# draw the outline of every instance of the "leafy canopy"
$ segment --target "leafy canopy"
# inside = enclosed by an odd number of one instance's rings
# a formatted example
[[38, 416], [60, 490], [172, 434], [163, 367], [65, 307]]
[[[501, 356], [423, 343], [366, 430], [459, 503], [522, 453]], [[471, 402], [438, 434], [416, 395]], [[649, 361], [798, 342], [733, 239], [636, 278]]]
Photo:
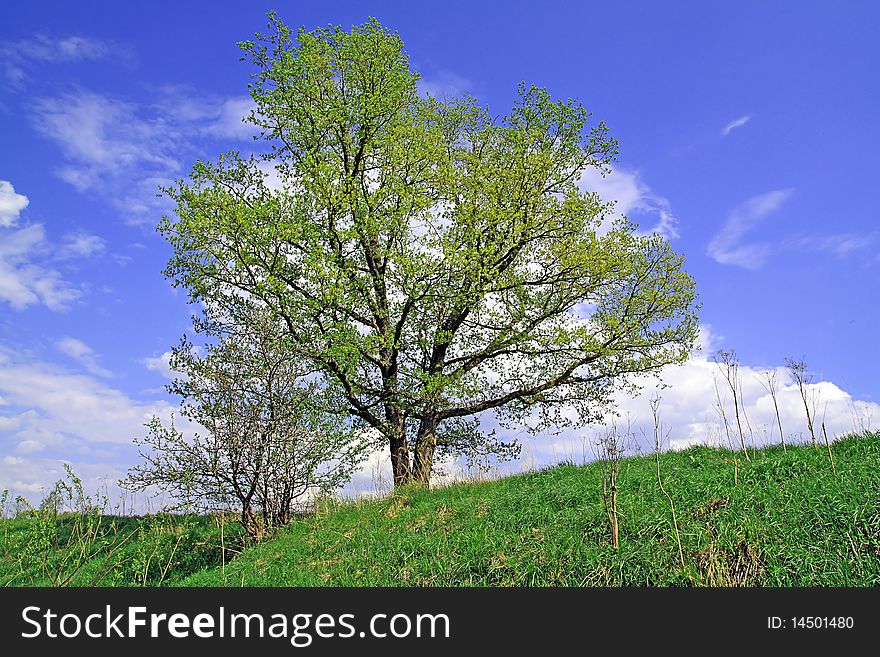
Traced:
[[607, 407], [612, 389], [632, 385], [632, 376], [684, 360], [696, 336], [695, 290], [679, 256], [660, 235], [641, 235], [627, 219], [611, 221], [609, 207], [579, 184], [586, 168], [607, 169], [617, 152], [617, 142], [575, 100], [555, 101], [545, 89], [521, 85], [511, 113], [497, 119], [471, 97], [440, 99], [421, 94], [399, 37], [372, 20], [347, 32], [337, 27], [294, 33], [272, 14], [270, 34], [239, 44], [256, 69], [250, 89], [257, 107], [249, 118], [271, 149], [260, 157], [228, 153], [214, 163], [197, 162], [189, 179], [166, 190], [178, 207], [159, 227], [174, 249], [165, 274], [217, 317], [232, 318], [249, 306], [270, 309], [300, 354], [324, 373], [324, 394], [363, 425], [374, 428], [390, 441], [396, 481], [407, 478], [410, 448], [429, 465], [434, 448], [461, 442], [465, 420], [492, 409], [505, 421], [529, 420], [531, 430], [596, 421]]

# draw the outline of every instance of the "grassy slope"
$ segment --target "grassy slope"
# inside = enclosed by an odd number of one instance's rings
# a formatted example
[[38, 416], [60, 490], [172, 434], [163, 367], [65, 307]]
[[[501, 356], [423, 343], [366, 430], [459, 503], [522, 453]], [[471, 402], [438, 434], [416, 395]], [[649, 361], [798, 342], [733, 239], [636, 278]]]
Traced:
[[827, 449], [774, 447], [758, 451], [750, 464], [741, 454], [702, 447], [661, 455], [664, 483], [676, 503], [685, 557], [684, 568], [680, 561], [668, 502], [658, 489], [654, 457], [629, 458], [622, 463], [620, 482], [621, 544], [619, 554], [610, 547], [610, 533], [601, 495], [603, 465], [563, 466], [486, 483], [461, 484], [437, 490], [406, 490], [386, 499], [343, 505], [291, 524], [270, 541], [247, 549], [224, 569], [210, 568], [179, 580], [184, 585], [335, 586], [679, 585], [851, 586], [880, 584], [880, 435], [845, 438], [832, 446], [837, 474], [832, 473]]
[[222, 532], [216, 516], [176, 515], [163, 514], [137, 517], [97, 516], [93, 532], [75, 531], [75, 515], [65, 514], [56, 520], [43, 516], [28, 516], [0, 521], [0, 586], [56, 586], [62, 583], [72, 586], [156, 586], [169, 584], [200, 570], [219, 565], [240, 550], [245, 540], [243, 531], [235, 520], [227, 520]]

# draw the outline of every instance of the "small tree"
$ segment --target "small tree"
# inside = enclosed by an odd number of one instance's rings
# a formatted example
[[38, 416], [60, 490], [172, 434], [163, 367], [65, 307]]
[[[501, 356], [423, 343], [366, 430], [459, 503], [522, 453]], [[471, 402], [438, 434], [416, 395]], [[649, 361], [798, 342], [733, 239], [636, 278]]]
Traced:
[[611, 426], [604, 431], [596, 441], [596, 446], [598, 450], [597, 457], [603, 464], [604, 473], [602, 495], [612, 535], [612, 544], [615, 550], [619, 550], [619, 537], [618, 484], [620, 472], [620, 464], [632, 442], [632, 428], [631, 419], [627, 417], [627, 428], [625, 433], [620, 432], [616, 423], [612, 422]]
[[139, 442], [144, 463], [134, 468], [120, 484], [131, 490], [142, 490], [154, 486], [173, 495], [175, 508], [227, 509], [232, 505], [239, 507], [241, 523], [249, 535], [259, 540], [267, 530], [285, 524], [291, 517], [294, 503], [309, 492], [332, 490], [347, 481], [363, 457], [365, 444], [357, 440], [345, 420], [329, 415], [322, 406], [322, 390], [287, 347], [282, 333], [267, 315], [252, 317], [233, 334], [215, 324], [198, 323], [198, 330], [221, 339], [202, 356], [185, 338], [173, 352], [171, 367], [182, 375], [167, 388], [182, 397], [181, 416], [205, 428], [190, 439], [173, 424], [166, 426], [155, 416], [147, 425], [149, 434]]

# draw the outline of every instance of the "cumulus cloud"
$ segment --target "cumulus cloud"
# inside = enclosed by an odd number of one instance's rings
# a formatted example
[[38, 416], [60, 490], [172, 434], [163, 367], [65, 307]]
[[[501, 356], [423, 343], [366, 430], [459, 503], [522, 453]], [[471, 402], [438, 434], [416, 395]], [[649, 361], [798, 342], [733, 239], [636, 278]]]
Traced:
[[737, 128], [744, 126], [750, 120], [751, 116], [747, 115], [735, 119], [726, 124], [720, 133], [723, 137], [728, 135], [731, 131]]
[[[653, 421], [650, 402], [652, 397], [659, 396], [664, 449], [682, 449], [698, 444], [739, 449], [739, 438], [735, 426], [732, 398], [712, 356], [725, 339], [703, 324], [698, 342], [699, 347], [683, 365], [665, 367], [656, 378], [647, 378], [639, 395], [617, 394], [612, 404], [618, 416], [608, 414], [604, 426], [592, 426], [531, 437], [524, 428], [502, 428], [490, 412], [481, 417], [482, 431], [495, 430], [503, 440], [518, 439], [524, 448], [520, 460], [497, 466], [488, 476], [499, 476], [548, 466], [562, 461], [587, 462], [596, 459], [596, 441], [614, 422], [621, 431], [629, 425], [633, 435], [626, 455], [653, 452]], [[778, 381], [777, 402], [786, 444], [810, 442], [802, 398], [797, 387], [789, 378], [787, 369], [781, 364], [743, 364], [739, 366], [742, 394], [742, 412], [745, 442], [748, 447], [780, 443], [780, 438], [774, 403], [764, 384], [766, 373], [775, 373]], [[880, 404], [857, 399], [832, 381], [819, 380], [806, 386], [808, 399], [816, 414], [816, 431], [824, 421], [829, 439], [856, 431], [875, 430], [880, 419]], [[387, 448], [375, 452], [356, 475], [346, 492], [354, 497], [391, 491], [392, 482]], [[439, 464], [445, 475], [436, 479], [438, 483], [473, 476], [460, 461]], [[719, 414], [716, 383], [729, 425], [730, 441]], [[816, 439], [824, 440], [820, 432]]]
[[[43, 490], [59, 477], [61, 454], [78, 472], [111, 473], [113, 482], [137, 460], [129, 446], [132, 437], [144, 435], [143, 424], [155, 414], [167, 422], [175, 407], [163, 400], [138, 401], [97, 378], [54, 365], [30, 360], [0, 347], [0, 394], [6, 403], [0, 407], [0, 486], [23, 492]], [[630, 454], [652, 450], [650, 397], [660, 395], [663, 427], [670, 432], [665, 448], [677, 449], [699, 444], [737, 447], [737, 436], [729, 443], [717, 409], [716, 384], [719, 371], [710, 354], [723, 340], [704, 325], [699, 341], [704, 350], [695, 352], [685, 364], [664, 369], [657, 380], [649, 379], [638, 396], [619, 395], [615, 400], [619, 427], [630, 423], [635, 437]], [[765, 372], [775, 371], [780, 381], [777, 399], [787, 444], [809, 440], [801, 396], [781, 365], [741, 364], [743, 424], [748, 446], [780, 442], [773, 402], [760, 380]], [[530, 438], [523, 429], [501, 429], [490, 413], [483, 417], [483, 430], [496, 429], [502, 439], [519, 438], [524, 445], [522, 460], [498, 467], [496, 475], [550, 465], [561, 460], [581, 461], [594, 459], [593, 442], [604, 428], [593, 427]], [[830, 438], [855, 430], [872, 429], [880, 417], [880, 404], [855, 399], [835, 382], [819, 380], [808, 385], [808, 397], [818, 413], [817, 427], [823, 420]], [[387, 448], [375, 451], [344, 491], [350, 495], [382, 494], [392, 489]], [[440, 483], [460, 479], [470, 473], [459, 460], [437, 463], [444, 472], [435, 479]], [[89, 348], [72, 339], [66, 339], [64, 350], [83, 359], [93, 355]], [[720, 380], [721, 402], [732, 422], [732, 401]], [[198, 429], [177, 419], [177, 427], [188, 432]], [[158, 367], [164, 356], [151, 361]]]
[[[71, 462], [76, 473], [93, 472], [113, 473], [112, 482], [135, 462], [131, 439], [145, 434], [144, 424], [155, 414], [167, 423], [176, 408], [164, 400], [136, 400], [89, 373], [83, 373], [37, 360], [0, 346], [0, 394], [7, 403], [0, 407], [0, 455], [4, 459], [0, 468], [0, 489], [5, 487], [18, 492], [32, 490], [19, 485], [24, 483], [36, 490], [49, 486], [57, 478], [57, 474], [29, 464], [54, 462], [59, 469], [61, 457]], [[68, 338], [59, 342], [59, 349], [87, 363], [95, 354], [78, 340]], [[197, 428], [177, 418], [176, 426], [190, 433]]]
[[620, 168], [612, 168], [611, 172], [603, 176], [598, 169], [588, 168], [582, 176], [579, 185], [582, 190], [597, 193], [604, 202], [614, 202], [614, 210], [617, 214], [626, 216], [634, 221], [642, 220], [653, 224], [652, 228], [642, 229], [646, 233], [657, 233], [670, 240], [678, 237], [678, 221], [672, 212], [669, 200], [655, 193], [642, 179], [638, 171], [630, 171]]
[[0, 228], [8, 228], [16, 225], [21, 212], [29, 205], [29, 197], [16, 193], [14, 188], [11, 182], [4, 180], [0, 180]]
[[768, 242], [757, 242], [745, 243], [744, 239], [748, 233], [760, 225], [766, 217], [776, 211], [790, 198], [794, 191], [790, 188], [774, 190], [751, 198], [735, 208], [729, 215], [722, 229], [713, 237], [707, 248], [707, 254], [721, 264], [730, 264], [753, 270], [761, 268], [772, 251]]
[[11, 461], [9, 456], [0, 461], [0, 485], [17, 495], [23, 495], [32, 505], [36, 505], [39, 501], [52, 487], [53, 482], [66, 478], [65, 465], [70, 465], [76, 474], [82, 481], [88, 495], [100, 490], [113, 494], [116, 481], [124, 476], [128, 467], [125, 463], [117, 461], [119, 455], [113, 455], [112, 460], [77, 459], [74, 463], [66, 459], [49, 457], [33, 452]]
[[[66, 436], [90, 443], [130, 443], [132, 437], [143, 434], [143, 424], [154, 414], [168, 416], [171, 407], [165, 402], [139, 402], [94, 377], [42, 362], [13, 359], [10, 355], [0, 370], [0, 392], [9, 403], [2, 411], [6, 423], [2, 430], [19, 438], [27, 431]], [[67, 345], [72, 353], [77, 354], [80, 346], [75, 343]], [[86, 346], [87, 356], [92, 352]]]
[[[650, 398], [660, 396], [660, 410], [664, 431], [669, 433], [665, 448], [679, 449], [698, 444], [739, 448], [739, 438], [735, 424], [732, 397], [711, 354], [721, 339], [712, 335], [710, 327], [704, 326], [701, 341], [710, 348], [695, 352], [685, 364], [663, 368], [657, 380], [648, 380], [638, 396], [618, 395], [615, 399], [615, 406], [620, 415], [616, 422], [620, 428], [631, 422], [635, 440], [630, 453], [653, 450]], [[775, 373], [778, 381], [777, 401], [786, 444], [810, 441], [802, 398], [797, 386], [791, 381], [786, 368], [779, 364], [762, 365], [741, 363], [739, 369], [742, 390], [741, 407], [746, 445], [750, 447], [779, 443], [780, 438], [773, 399], [764, 385], [766, 373]], [[829, 439], [855, 431], [872, 430], [880, 418], [880, 404], [856, 399], [832, 381], [817, 381], [807, 386], [808, 401], [815, 410], [817, 427], [824, 421]], [[531, 445], [538, 465], [562, 459], [580, 460], [585, 452], [591, 458], [590, 443], [604, 428], [595, 427], [582, 431], [566, 431], [555, 437], [538, 437]], [[730, 441], [718, 408], [719, 396], [729, 423]]]

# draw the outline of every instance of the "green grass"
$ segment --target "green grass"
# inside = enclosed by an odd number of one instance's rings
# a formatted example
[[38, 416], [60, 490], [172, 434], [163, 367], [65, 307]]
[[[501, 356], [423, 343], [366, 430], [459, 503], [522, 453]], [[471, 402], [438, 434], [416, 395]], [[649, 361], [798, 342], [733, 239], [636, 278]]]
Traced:
[[[748, 464], [741, 453], [701, 447], [660, 455], [664, 485], [675, 501], [685, 561], [680, 561], [668, 500], [660, 493], [653, 456], [624, 459], [619, 480], [620, 550], [615, 552], [602, 498], [603, 464], [565, 465], [484, 483], [460, 484], [433, 490], [409, 488], [384, 499], [327, 505], [314, 515], [294, 521], [266, 542], [248, 547], [233, 560], [220, 567], [219, 531], [214, 518], [175, 519], [183, 529], [166, 532], [164, 559], [182, 531], [179, 548], [202, 545], [193, 558], [172, 560], [164, 575], [147, 577], [147, 584], [199, 586], [643, 586], [647, 585], [846, 586], [880, 586], [880, 434], [841, 439], [832, 445], [837, 473], [833, 474], [827, 450], [806, 446], [757, 450]], [[124, 565], [119, 576], [111, 570], [98, 584], [138, 584], [138, 569]], [[7, 581], [13, 559], [8, 550], [0, 562], [0, 582], [28, 584], [27, 576]], [[139, 564], [156, 539], [147, 534], [141, 542], [124, 547], [141, 555]]]
[[214, 567], [181, 580], [184, 585], [309, 586], [583, 586], [705, 585], [792, 586], [860, 586], [880, 584], [880, 435], [840, 439], [833, 447], [837, 475], [833, 474], [826, 449], [773, 447], [755, 452], [751, 464], [732, 451], [697, 447], [660, 456], [664, 484], [676, 504], [685, 560], [682, 568], [668, 502], [658, 488], [654, 457], [630, 458], [621, 463], [619, 506], [621, 517], [620, 550], [614, 551], [602, 497], [603, 464], [566, 465], [480, 484], [460, 484], [436, 490], [405, 489], [386, 499], [341, 505], [289, 525], [269, 542], [249, 548], [222, 571]]
[[72, 513], [54, 515], [41, 512], [32, 512], [0, 522], [0, 586], [154, 586], [169, 585], [194, 572], [223, 564], [241, 551], [246, 541], [244, 533], [235, 519], [226, 518], [221, 533], [220, 516], [177, 515], [161, 514], [136, 517], [106, 516], [95, 513], [84, 516]]

